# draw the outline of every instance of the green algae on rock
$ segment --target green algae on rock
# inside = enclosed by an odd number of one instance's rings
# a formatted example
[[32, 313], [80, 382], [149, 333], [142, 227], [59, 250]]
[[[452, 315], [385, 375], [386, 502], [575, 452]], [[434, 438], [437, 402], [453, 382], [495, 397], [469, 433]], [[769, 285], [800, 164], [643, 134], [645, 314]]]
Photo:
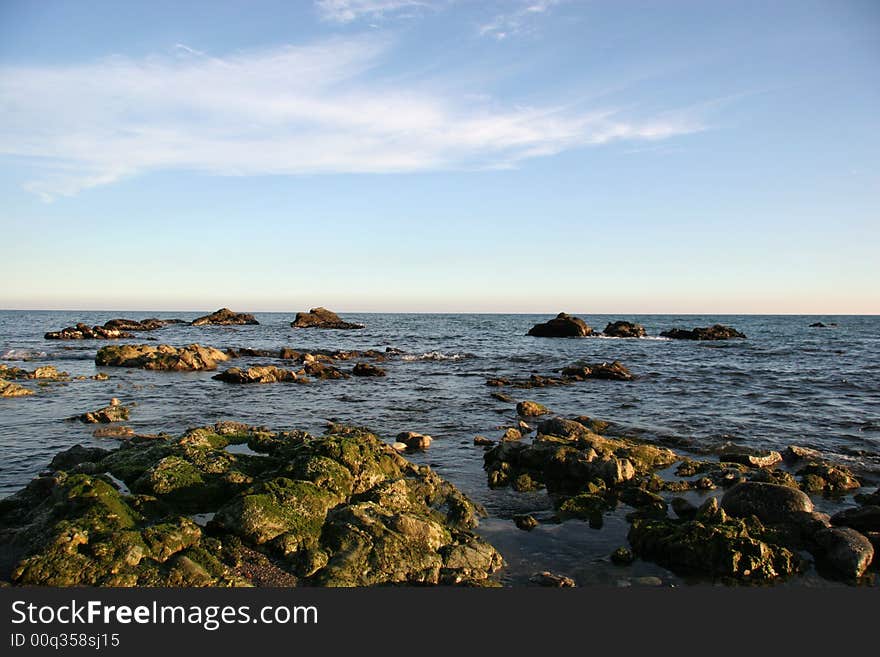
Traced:
[[95, 360], [96, 365], [147, 369], [155, 370], [194, 371], [216, 369], [218, 363], [228, 360], [229, 356], [220, 350], [195, 344], [179, 348], [168, 345], [126, 345], [105, 346], [98, 350]]
[[[333, 424], [326, 435], [317, 437], [301, 432], [274, 432], [231, 422], [190, 430], [181, 437], [126, 443], [114, 450], [74, 447], [53, 459], [54, 474], [37, 478], [15, 495], [0, 501], [0, 578], [18, 585], [211, 586], [246, 586], [264, 583], [336, 586], [388, 584], [479, 584], [504, 564], [499, 552], [472, 532], [481, 510], [428, 467], [411, 464], [367, 430]], [[225, 448], [245, 442], [256, 454], [232, 453]], [[193, 519], [212, 517], [203, 527]]]

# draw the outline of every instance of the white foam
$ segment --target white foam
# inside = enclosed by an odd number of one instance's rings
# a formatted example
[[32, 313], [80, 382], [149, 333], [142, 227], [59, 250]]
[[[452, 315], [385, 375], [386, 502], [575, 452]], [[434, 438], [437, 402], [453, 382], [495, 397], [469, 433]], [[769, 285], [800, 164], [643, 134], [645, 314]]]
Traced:
[[431, 351], [420, 355], [412, 354], [407, 354], [402, 356], [402, 360], [407, 361], [432, 360], [439, 361], [449, 360], [456, 361], [465, 359], [471, 356], [470, 354], [462, 353], [445, 354], [445, 353], [438, 351]]

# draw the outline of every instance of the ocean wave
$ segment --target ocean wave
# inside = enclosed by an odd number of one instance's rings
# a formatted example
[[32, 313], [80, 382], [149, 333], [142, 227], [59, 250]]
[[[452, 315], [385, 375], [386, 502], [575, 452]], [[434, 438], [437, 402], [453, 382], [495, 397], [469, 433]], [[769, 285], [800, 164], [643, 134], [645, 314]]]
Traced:
[[0, 360], [11, 361], [27, 361], [46, 357], [46, 352], [37, 351], [33, 351], [25, 349], [19, 349], [11, 348], [0, 354]]
[[439, 361], [447, 361], [445, 360], [458, 361], [473, 357], [473, 354], [465, 353], [455, 353], [447, 354], [440, 351], [433, 351], [420, 354], [406, 354], [401, 357], [403, 361], [420, 361], [424, 360]]
[[585, 337], [610, 340], [635, 340], [658, 341], [671, 341], [671, 338], [659, 336], [648, 336], [632, 337], [610, 336], [602, 334], [593, 334]]

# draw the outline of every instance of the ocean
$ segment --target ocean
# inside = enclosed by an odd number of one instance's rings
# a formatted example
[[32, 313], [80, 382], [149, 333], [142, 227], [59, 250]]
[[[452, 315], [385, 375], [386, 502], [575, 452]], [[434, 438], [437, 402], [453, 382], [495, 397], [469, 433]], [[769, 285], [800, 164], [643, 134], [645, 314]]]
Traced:
[[[154, 372], [135, 369], [95, 368], [95, 351], [111, 341], [49, 341], [42, 335], [81, 322], [95, 326], [115, 317], [193, 319], [205, 312], [0, 311], [0, 361], [26, 368], [51, 364], [75, 377], [105, 371], [109, 381], [84, 380], [38, 386], [35, 381], [19, 382], [38, 391], [34, 396], [0, 400], [0, 496], [12, 494], [45, 468], [54, 454], [75, 444], [113, 447], [115, 440], [93, 438], [94, 425], [66, 422], [65, 418], [105, 406], [112, 396], [133, 407], [130, 425], [139, 433], [181, 433], [187, 428], [227, 419], [279, 429], [303, 429], [320, 434], [329, 420], [367, 426], [391, 443], [399, 431], [419, 431], [435, 438], [430, 450], [407, 457], [430, 466], [488, 509], [479, 531], [500, 549], [508, 563], [501, 581], [517, 585], [539, 570], [562, 572], [581, 582], [626, 585], [650, 582], [676, 585], [685, 580], [656, 565], [638, 561], [624, 571], [608, 563], [609, 552], [625, 542], [627, 524], [622, 514], [610, 514], [600, 532], [581, 521], [546, 522], [530, 533], [513, 527], [514, 514], [531, 513], [544, 522], [552, 519], [552, 506], [545, 492], [523, 493], [487, 488], [482, 448], [473, 445], [475, 434], [497, 439], [516, 418], [514, 405], [491, 398], [487, 378], [544, 375], [576, 362], [621, 361], [637, 378], [631, 382], [590, 380], [572, 385], [531, 389], [504, 389], [517, 400], [535, 400], [563, 416], [587, 415], [614, 423], [608, 433], [660, 440], [684, 454], [705, 455], [724, 442], [779, 450], [791, 444], [814, 448], [857, 471], [875, 487], [880, 474], [880, 316], [599, 315], [573, 312], [599, 331], [610, 321], [623, 319], [642, 323], [652, 337], [640, 339], [602, 338], [547, 339], [526, 336], [528, 329], [551, 315], [499, 314], [343, 314], [343, 319], [366, 324], [363, 330], [340, 331], [290, 328], [294, 313], [254, 313], [260, 325], [231, 327], [174, 325], [136, 335], [132, 343], [202, 344], [219, 348], [376, 349], [396, 348], [404, 352], [381, 364], [388, 377], [236, 386], [211, 379], [214, 372]], [[719, 322], [744, 331], [748, 339], [711, 342], [669, 340], [656, 337], [665, 328], [706, 326]], [[283, 364], [266, 358], [241, 358], [227, 365]], [[815, 321], [838, 324], [831, 328], [809, 328]], [[839, 502], [824, 502], [830, 512]]]

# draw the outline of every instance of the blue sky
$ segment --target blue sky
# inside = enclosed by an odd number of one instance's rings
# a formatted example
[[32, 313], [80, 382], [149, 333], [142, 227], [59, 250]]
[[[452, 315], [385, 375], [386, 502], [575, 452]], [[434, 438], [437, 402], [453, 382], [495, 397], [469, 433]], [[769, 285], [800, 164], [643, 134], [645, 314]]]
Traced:
[[0, 223], [4, 243], [2, 308], [299, 310], [321, 304], [342, 311], [556, 312], [567, 309], [600, 313], [880, 313], [880, 4], [873, 2], [594, 2], [574, 0], [322, 0], [315, 2], [3, 2], [0, 6]]

